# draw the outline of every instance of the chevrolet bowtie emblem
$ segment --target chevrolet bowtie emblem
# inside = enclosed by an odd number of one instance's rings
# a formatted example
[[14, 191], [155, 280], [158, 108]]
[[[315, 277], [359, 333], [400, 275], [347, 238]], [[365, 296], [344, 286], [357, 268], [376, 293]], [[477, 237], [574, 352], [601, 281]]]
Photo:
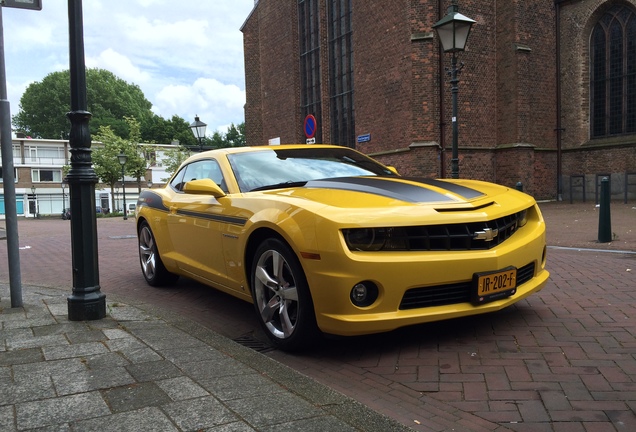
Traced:
[[498, 235], [498, 229], [493, 229], [487, 228], [482, 231], [478, 231], [474, 233], [473, 238], [476, 240], [483, 240], [487, 242], [493, 241]]

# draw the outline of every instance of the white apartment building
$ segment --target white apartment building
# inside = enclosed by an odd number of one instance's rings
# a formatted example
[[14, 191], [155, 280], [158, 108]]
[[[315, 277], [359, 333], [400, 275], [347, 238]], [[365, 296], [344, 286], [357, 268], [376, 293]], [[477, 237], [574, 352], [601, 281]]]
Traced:
[[[63, 167], [70, 164], [70, 146], [68, 140], [13, 138], [13, 157], [17, 213], [18, 217], [61, 217], [63, 209], [70, 206], [69, 186], [63, 180]], [[131, 205], [136, 203], [139, 193], [139, 188], [160, 187], [164, 184], [168, 174], [162, 164], [162, 148], [174, 147], [174, 145], [140, 144], [142, 146], [151, 146], [156, 149], [148, 163], [145, 179], [139, 184], [136, 178], [125, 176], [125, 200], [130, 213]], [[113, 190], [107, 185], [99, 183], [95, 185], [95, 203], [99, 210], [111, 211], [111, 204], [114, 198], [115, 210], [122, 211], [124, 200], [122, 182], [118, 182]], [[0, 219], [4, 219], [5, 213], [3, 178], [0, 178]], [[92, 148], [102, 144], [98, 142], [93, 142]], [[1, 161], [0, 160], [0, 177], [2, 173]]]

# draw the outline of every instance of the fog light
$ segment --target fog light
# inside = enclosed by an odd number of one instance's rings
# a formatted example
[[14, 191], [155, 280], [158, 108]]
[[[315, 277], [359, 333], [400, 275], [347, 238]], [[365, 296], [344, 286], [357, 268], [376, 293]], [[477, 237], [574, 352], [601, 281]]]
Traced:
[[378, 296], [378, 290], [377, 286], [373, 283], [369, 281], [365, 281], [356, 284], [352, 289], [350, 295], [351, 300], [354, 305], [358, 307], [364, 307], [369, 306], [377, 300]]
[[365, 301], [367, 297], [367, 289], [365, 285], [361, 284], [356, 284], [358, 285], [355, 285], [352, 291], [352, 298], [355, 304], [356, 303], [361, 303]]

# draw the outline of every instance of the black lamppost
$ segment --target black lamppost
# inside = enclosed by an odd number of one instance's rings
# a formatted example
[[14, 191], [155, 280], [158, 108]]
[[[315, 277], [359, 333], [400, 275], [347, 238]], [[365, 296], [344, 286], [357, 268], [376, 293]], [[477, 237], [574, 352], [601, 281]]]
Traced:
[[475, 21], [459, 13], [456, 0], [452, 0], [446, 16], [432, 26], [437, 32], [444, 52], [448, 52], [452, 53], [451, 67], [448, 73], [451, 78], [452, 108], [452, 127], [453, 135], [452, 148], [451, 171], [452, 178], [457, 179], [459, 177], [458, 136], [457, 109], [458, 81], [458, 75], [463, 66], [463, 62], [457, 68], [457, 58], [456, 53], [464, 50], [471, 28]]
[[202, 152], [203, 150], [203, 139], [205, 135], [207, 124], [203, 123], [197, 115], [194, 122], [190, 126], [194, 135], [199, 141], [199, 151]]
[[66, 115], [71, 124], [69, 139], [70, 151], [70, 169], [66, 177], [69, 185], [71, 220], [71, 230], [73, 293], [68, 298], [68, 320], [73, 321], [98, 320], [106, 317], [106, 305], [105, 296], [101, 291], [99, 283], [99, 270], [97, 229], [95, 199], [95, 184], [99, 181], [92, 166], [91, 149], [91, 138], [89, 124], [91, 113], [87, 111], [87, 93], [84, 50], [82, 6], [81, 0], [68, 0], [70, 55], [70, 79], [71, 111]]
[[127, 161], [127, 157], [123, 152], [118, 155], [119, 164], [120, 162], [122, 169], [122, 185], [123, 207], [124, 207], [123, 214], [123, 220], [127, 220], [126, 196], [125, 187], [125, 165]]

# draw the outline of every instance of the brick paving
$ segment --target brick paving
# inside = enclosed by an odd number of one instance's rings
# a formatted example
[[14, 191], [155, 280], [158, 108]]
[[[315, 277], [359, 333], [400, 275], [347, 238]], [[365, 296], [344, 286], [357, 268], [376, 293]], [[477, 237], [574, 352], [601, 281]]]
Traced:
[[[387, 334], [325, 340], [311, 351], [293, 355], [274, 350], [262, 353], [418, 431], [636, 431], [636, 252], [636, 205], [612, 204], [612, 228], [616, 240], [603, 244], [597, 243], [598, 211], [593, 204], [546, 203], [541, 205], [548, 227], [550, 281], [542, 292], [498, 313], [410, 327]], [[169, 309], [184, 315], [229, 338], [263, 339], [250, 305], [182, 278], [175, 287], [159, 289], [146, 286], [139, 269], [133, 220], [98, 219], [100, 284], [107, 297]], [[70, 229], [67, 220], [20, 220], [19, 225], [23, 284], [71, 288]], [[8, 280], [5, 242], [0, 245], [0, 282]]]

